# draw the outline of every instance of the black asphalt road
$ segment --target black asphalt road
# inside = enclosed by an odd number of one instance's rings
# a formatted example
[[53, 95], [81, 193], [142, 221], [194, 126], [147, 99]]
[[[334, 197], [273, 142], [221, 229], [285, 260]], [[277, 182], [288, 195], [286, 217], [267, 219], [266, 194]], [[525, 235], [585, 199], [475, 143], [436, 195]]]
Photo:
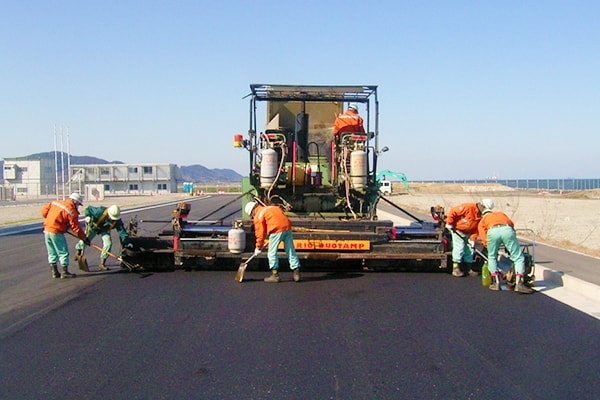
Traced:
[[[234, 281], [235, 271], [180, 271], [144, 275], [129, 273], [92, 274], [65, 281], [49, 279], [40, 234], [0, 237], [2, 303], [9, 300], [16, 305], [0, 319], [4, 333], [0, 339], [0, 399], [542, 399], [591, 399], [600, 397], [600, 353], [596, 348], [600, 330], [600, 321], [540, 294], [527, 296], [509, 292], [492, 292], [482, 287], [478, 278], [457, 279], [443, 273], [305, 273], [303, 283], [291, 282], [291, 273], [283, 271], [284, 283], [268, 285], [261, 281], [266, 271], [249, 271], [243, 284]], [[21, 324], [8, 317], [24, 307]], [[193, 202], [192, 210], [201, 210], [200, 202]], [[12, 296], [21, 296], [23, 301], [15, 301]]]

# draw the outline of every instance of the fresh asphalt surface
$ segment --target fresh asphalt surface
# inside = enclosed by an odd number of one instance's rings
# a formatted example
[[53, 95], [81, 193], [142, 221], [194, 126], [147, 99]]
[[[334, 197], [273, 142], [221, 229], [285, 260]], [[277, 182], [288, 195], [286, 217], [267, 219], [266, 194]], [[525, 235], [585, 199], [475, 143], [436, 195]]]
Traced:
[[[588, 399], [600, 397], [600, 353], [597, 349], [600, 321], [541, 294], [521, 295], [510, 292], [492, 292], [482, 287], [478, 278], [457, 279], [440, 272], [413, 273], [305, 272], [301, 283], [292, 283], [290, 271], [283, 271], [284, 283], [264, 284], [265, 270], [248, 271], [244, 283], [234, 282], [235, 271], [181, 271], [147, 274], [122, 273], [86, 274], [70, 281], [53, 280], [49, 276], [41, 234], [37, 233], [0, 237], [1, 300], [15, 305], [0, 317], [0, 399], [460, 399]], [[216, 208], [219, 197], [193, 202], [191, 220]], [[172, 206], [138, 213], [147, 219], [169, 219]], [[92, 269], [98, 263], [90, 250], [87, 257]], [[149, 229], [160, 230], [159, 223]]]

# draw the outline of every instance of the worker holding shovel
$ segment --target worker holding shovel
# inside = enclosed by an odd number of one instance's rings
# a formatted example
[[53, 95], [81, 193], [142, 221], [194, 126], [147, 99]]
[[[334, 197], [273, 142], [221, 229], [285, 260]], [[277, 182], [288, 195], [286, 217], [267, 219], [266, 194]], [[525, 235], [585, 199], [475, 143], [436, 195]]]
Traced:
[[[86, 207], [84, 211], [85, 220], [87, 224], [86, 230], [87, 236], [90, 241], [97, 235], [101, 236], [103, 244], [100, 260], [99, 269], [103, 271], [109, 270], [106, 266], [106, 260], [110, 254], [112, 247], [111, 230], [114, 229], [118, 232], [122, 249], [134, 247], [129, 242], [129, 236], [120, 217], [121, 211], [117, 205], [111, 205], [110, 207], [98, 206], [100, 207], [90, 206]], [[78, 260], [82, 257], [85, 244], [83, 241], [79, 241], [76, 246], [77, 254], [76, 259]]]
[[445, 228], [452, 234], [452, 257], [453, 265], [452, 276], [459, 277], [465, 276], [465, 272], [461, 267], [462, 263], [466, 264], [465, 270], [471, 275], [478, 275], [472, 270], [473, 256], [473, 251], [478, 234], [477, 228], [480, 221], [483, 210], [488, 209], [493, 209], [495, 203], [490, 199], [486, 198], [479, 202], [475, 203], [464, 203], [451, 208], [447, 215]]
[[[79, 214], [78, 207], [83, 204], [83, 197], [78, 193], [72, 193], [67, 200], [62, 201], [56, 200], [49, 203], [42, 207], [41, 213], [44, 218], [44, 234], [48, 257], [48, 261], [50, 265], [53, 278], [74, 278], [76, 275], [69, 272], [68, 268], [69, 264], [69, 251], [65, 236], [69, 228], [73, 231], [73, 235], [77, 236], [81, 241], [82, 247], [86, 244], [90, 243], [88, 238], [79, 224]], [[58, 270], [57, 262], [61, 262], [62, 270], [60, 274]]]
[[268, 246], [268, 258], [271, 274], [263, 280], [269, 283], [278, 283], [281, 279], [278, 272], [279, 268], [278, 250], [280, 243], [283, 243], [290, 267], [293, 273], [293, 278], [294, 282], [300, 282], [300, 262], [294, 247], [291, 222], [280, 207], [275, 205], [269, 206], [264, 206], [252, 201], [246, 204], [245, 211], [253, 220], [256, 242], [254, 256], [259, 255], [264, 247], [265, 240], [268, 236], [269, 241]]

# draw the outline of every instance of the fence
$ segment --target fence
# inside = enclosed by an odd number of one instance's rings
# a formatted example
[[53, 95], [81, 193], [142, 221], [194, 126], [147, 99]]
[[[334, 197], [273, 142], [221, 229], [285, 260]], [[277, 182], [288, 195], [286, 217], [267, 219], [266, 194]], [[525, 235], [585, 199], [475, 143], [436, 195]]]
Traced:
[[517, 189], [530, 190], [534, 190], [538, 191], [542, 190], [553, 191], [574, 191], [596, 189], [600, 189], [600, 179], [598, 178], [589, 179], [571, 178], [565, 178], [563, 179], [511, 179], [503, 180], [499, 179], [477, 180], [452, 180], [430, 181], [425, 181], [432, 183], [472, 183], [485, 184], [496, 183]]

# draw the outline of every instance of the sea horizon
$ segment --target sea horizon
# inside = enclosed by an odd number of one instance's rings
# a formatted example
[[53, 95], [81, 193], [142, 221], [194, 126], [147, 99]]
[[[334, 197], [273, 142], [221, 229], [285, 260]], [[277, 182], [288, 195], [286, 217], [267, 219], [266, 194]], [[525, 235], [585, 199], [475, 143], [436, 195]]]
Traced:
[[449, 184], [489, 184], [493, 183], [502, 185], [517, 189], [532, 190], [545, 190], [572, 191], [596, 189], [600, 188], [600, 178], [558, 178], [514, 179], [500, 179], [491, 178], [487, 179], [463, 179], [441, 180], [409, 180], [409, 182], [413, 182]]

